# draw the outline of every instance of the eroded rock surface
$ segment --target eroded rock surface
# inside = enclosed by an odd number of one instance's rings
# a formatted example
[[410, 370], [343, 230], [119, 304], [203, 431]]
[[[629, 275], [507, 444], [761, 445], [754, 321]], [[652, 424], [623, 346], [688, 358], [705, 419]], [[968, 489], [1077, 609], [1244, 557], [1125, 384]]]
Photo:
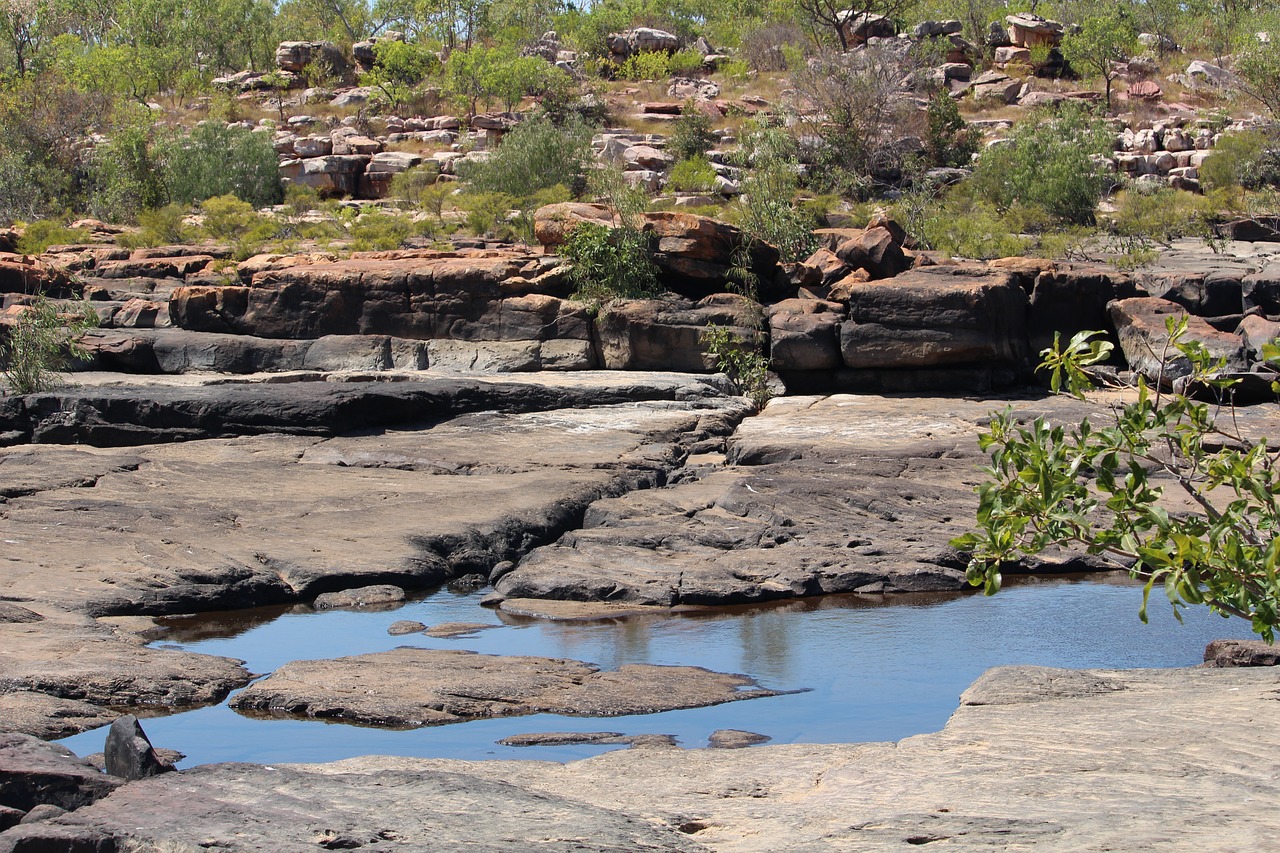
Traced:
[[[949, 545], [949, 540], [972, 527], [982, 456], [975, 440], [979, 424], [1002, 402], [948, 398], [835, 396], [827, 398], [775, 399], [762, 414], [743, 423], [729, 443], [729, 467], [687, 470], [687, 479], [665, 489], [633, 493], [596, 502], [587, 511], [583, 528], [569, 532], [554, 544], [534, 550], [495, 584], [498, 592], [513, 599], [565, 599], [662, 606], [748, 602], [829, 593], [952, 590], [964, 589], [964, 558]], [[1039, 414], [1046, 406], [1063, 418], [1076, 417], [1089, 409], [1064, 401], [1046, 401], [1026, 413]]]
[[[660, 401], [512, 414], [472, 414], [428, 427], [343, 437], [255, 436], [109, 450], [36, 444], [0, 451], [0, 469], [11, 474], [0, 507], [7, 603], [0, 615], [0, 701], [9, 727], [56, 737], [109, 721], [101, 708], [169, 708], [214, 703], [251, 678], [238, 661], [145, 647], [142, 637], [93, 617], [171, 614], [310, 600], [325, 593], [379, 583], [420, 589], [509, 560], [571, 528], [591, 501], [634, 488], [660, 485], [695, 443], [727, 434], [749, 410], [744, 400], [697, 398], [685, 402]], [[608, 394], [644, 396], [658, 386], [620, 376]], [[683, 379], [660, 392], [673, 396]]]
[[777, 695], [747, 677], [691, 667], [630, 664], [608, 672], [583, 661], [523, 656], [484, 655], [466, 651], [401, 648], [390, 651], [336, 659], [291, 662], [235, 696], [231, 703], [236, 710], [287, 716], [333, 718], [361, 724], [405, 728], [538, 713], [551, 713], [574, 716], [618, 716], [706, 706], [731, 701]]
[[630, 749], [563, 765], [536, 761], [459, 761], [374, 757], [307, 766], [213, 765], [127, 785], [99, 802], [38, 825], [47, 833], [91, 832], [144, 844], [201, 844], [232, 849], [313, 849], [327, 839], [349, 839], [371, 849], [430, 843], [437, 849], [711, 850], [732, 853], [788, 851], [887, 851], [936, 842], [950, 850], [1033, 849], [1185, 849], [1225, 851], [1255, 847], [1280, 833], [1274, 774], [1280, 739], [1271, 710], [1280, 679], [1275, 669], [1106, 670], [1077, 673], [1020, 667], [991, 671], [965, 695], [971, 700], [956, 711], [943, 731], [893, 743], [768, 745], [745, 749]]

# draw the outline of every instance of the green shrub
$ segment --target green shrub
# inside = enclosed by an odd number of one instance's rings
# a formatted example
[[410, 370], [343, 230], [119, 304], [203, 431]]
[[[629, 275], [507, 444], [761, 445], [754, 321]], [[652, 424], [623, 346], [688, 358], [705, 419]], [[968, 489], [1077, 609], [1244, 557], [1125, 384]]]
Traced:
[[183, 243], [189, 238], [189, 231], [183, 222], [187, 212], [186, 208], [175, 204], [170, 204], [163, 207], [141, 211], [138, 216], [139, 232], [130, 239], [123, 239], [119, 241], [123, 245], [159, 246]]
[[241, 235], [250, 228], [258, 217], [252, 205], [239, 199], [233, 195], [226, 195], [207, 199], [201, 203], [200, 210], [203, 217], [203, 228], [212, 238], [224, 240], [233, 239]]
[[651, 52], [647, 51], [633, 54], [626, 59], [619, 67], [618, 76], [628, 80], [636, 81], [653, 80], [663, 80], [671, 76], [671, 57], [663, 52]]
[[1115, 211], [1111, 215], [1110, 230], [1119, 237], [1144, 243], [1158, 243], [1165, 244], [1182, 237], [1208, 237], [1212, 232], [1211, 225], [1218, 212], [1216, 205], [1204, 197], [1159, 186], [1153, 191], [1140, 191], [1136, 187], [1118, 194], [1115, 200]]
[[284, 198], [272, 136], [238, 127], [206, 122], [170, 140], [161, 153], [171, 202], [194, 204], [216, 196], [233, 195], [259, 208], [278, 203]]
[[87, 302], [70, 312], [63, 312], [41, 294], [18, 316], [0, 350], [3, 361], [2, 371], [12, 394], [36, 393], [54, 387], [58, 381], [57, 372], [64, 369], [74, 360], [88, 358], [88, 353], [76, 341], [85, 330], [98, 326], [98, 316]]
[[414, 208], [421, 206], [423, 194], [435, 185], [439, 175], [439, 169], [435, 164], [417, 166], [393, 176], [389, 189], [389, 197], [406, 205]]
[[510, 235], [508, 221], [512, 211], [518, 207], [516, 199], [506, 193], [496, 192], [469, 192], [459, 196], [459, 206], [465, 211], [464, 224], [468, 231], [478, 237], [490, 237], [499, 238]]
[[93, 195], [91, 207], [96, 216], [113, 221], [134, 222], [141, 211], [163, 205], [167, 199], [167, 190], [154, 145], [154, 130], [149, 114], [115, 128], [108, 140], [93, 151], [90, 167]]
[[698, 111], [695, 105], [691, 101], [685, 103], [680, 116], [672, 124], [665, 150], [678, 160], [682, 160], [703, 155], [716, 144], [716, 138], [712, 132], [711, 122], [708, 116]]
[[930, 101], [926, 110], [927, 130], [925, 141], [925, 154], [930, 164], [939, 167], [966, 167], [970, 165], [981, 144], [981, 134], [972, 130], [961, 116], [956, 102], [946, 91], [936, 94]]
[[743, 194], [737, 201], [733, 209], [733, 220], [748, 234], [779, 249], [782, 262], [791, 262], [806, 259], [817, 247], [818, 241], [813, 232], [815, 224], [812, 215], [794, 202], [798, 186], [795, 166], [786, 160], [770, 160], [762, 161], [742, 184]]
[[1207, 190], [1229, 189], [1233, 187], [1255, 190], [1267, 186], [1280, 186], [1280, 146], [1265, 133], [1255, 130], [1251, 130], [1222, 137], [1199, 169], [1200, 179]]
[[716, 173], [710, 163], [705, 156], [699, 155], [679, 161], [673, 168], [667, 185], [677, 191], [685, 192], [704, 193], [712, 191], [715, 185]]
[[545, 114], [520, 122], [485, 160], [460, 164], [460, 177], [469, 183], [473, 189], [483, 193], [502, 193], [516, 198], [527, 197], [538, 191], [561, 185], [568, 187], [577, 195], [585, 186], [585, 165], [590, 155], [590, 129], [575, 121], [558, 128]]
[[571, 277], [576, 286], [576, 295], [580, 298], [599, 303], [618, 298], [644, 298], [658, 294], [657, 270], [651, 259], [648, 235], [631, 227], [611, 228], [594, 223], [585, 222], [573, 227], [559, 253], [571, 263]]
[[704, 62], [702, 54], [692, 49], [683, 49], [671, 55], [668, 64], [668, 70], [671, 75], [687, 76], [699, 73], [703, 71]]
[[769, 387], [769, 359], [760, 353], [756, 345], [743, 339], [741, 335], [735, 333], [727, 326], [711, 325], [700, 335], [701, 341], [707, 352], [716, 359], [717, 369], [727, 375], [742, 395], [750, 398], [757, 408], [762, 408], [773, 395]]
[[368, 212], [359, 216], [351, 225], [352, 249], [356, 251], [384, 251], [400, 248], [406, 240], [421, 233], [421, 229], [408, 216], [378, 212]]
[[26, 225], [16, 247], [19, 254], [38, 255], [46, 251], [50, 246], [89, 243], [92, 238], [90, 233], [83, 229], [73, 229], [55, 220], [38, 220]]
[[1021, 228], [1016, 216], [1003, 215], [990, 204], [972, 200], [961, 194], [955, 194], [939, 204], [927, 207], [918, 219], [918, 232], [914, 232], [924, 246], [949, 256], [976, 259], [989, 259], [1023, 255], [1031, 244], [1029, 239], [1020, 235]]
[[1114, 145], [1114, 135], [1107, 125], [1085, 107], [1067, 103], [1052, 111], [1036, 112], [1022, 119], [1007, 142], [987, 148], [979, 158], [972, 181], [973, 188], [980, 198], [1002, 210], [1007, 210], [1016, 205], [1039, 208], [1052, 217], [1067, 223], [1088, 224], [1093, 223], [1096, 204], [1114, 179], [1090, 156], [1110, 154]]

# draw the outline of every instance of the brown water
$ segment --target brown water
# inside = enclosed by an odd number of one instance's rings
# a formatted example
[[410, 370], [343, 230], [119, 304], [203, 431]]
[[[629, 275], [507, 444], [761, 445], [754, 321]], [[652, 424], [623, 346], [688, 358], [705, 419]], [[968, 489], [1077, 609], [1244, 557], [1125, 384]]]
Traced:
[[[581, 718], [540, 715], [448, 725], [410, 731], [389, 731], [316, 721], [249, 719], [222, 705], [144, 722], [154, 744], [186, 752], [184, 766], [218, 761], [293, 762], [335, 760], [367, 753], [458, 758], [530, 758], [566, 760], [600, 753], [605, 747], [502, 748], [495, 741], [512, 734], [543, 731], [608, 731], [675, 734], [686, 747], [701, 747], [715, 728], [738, 728], [769, 735], [775, 743], [889, 741], [941, 728], [956, 706], [959, 694], [984, 670], [996, 664], [1034, 664], [1067, 667], [1164, 667], [1197, 665], [1209, 639], [1251, 636], [1243, 620], [1225, 620], [1202, 609], [1186, 611], [1181, 626], [1164, 603], [1152, 600], [1150, 625], [1138, 621], [1141, 586], [1121, 579], [1065, 577], [1016, 582], [991, 599], [977, 594], [923, 594], [886, 597], [836, 596], [675, 616], [649, 616], [602, 622], [551, 622], [510, 617], [477, 606], [482, 593], [461, 595], [442, 590], [395, 610], [371, 613], [325, 612], [271, 608], [174, 620], [169, 636], [157, 645], [244, 659], [252, 672], [265, 674], [287, 661], [368, 653], [404, 646], [577, 658], [611, 668], [627, 663], [680, 664], [749, 674], [766, 687], [805, 692], [697, 709], [629, 717]], [[501, 626], [464, 639], [434, 639], [421, 635], [390, 637], [386, 627], [402, 618], [433, 624], [449, 621], [483, 622]], [[81, 755], [102, 749], [103, 729], [62, 741]]]

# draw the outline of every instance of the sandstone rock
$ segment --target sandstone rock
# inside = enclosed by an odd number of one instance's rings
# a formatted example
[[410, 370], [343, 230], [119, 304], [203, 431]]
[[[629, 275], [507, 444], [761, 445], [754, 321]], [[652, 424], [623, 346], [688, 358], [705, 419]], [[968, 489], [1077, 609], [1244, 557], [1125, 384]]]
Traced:
[[748, 302], [737, 296], [723, 302], [713, 297], [698, 303], [677, 299], [615, 301], [604, 306], [596, 320], [596, 336], [603, 366], [608, 369], [675, 369], [706, 373], [716, 369], [715, 358], [706, 352], [702, 337], [709, 325], [729, 326], [743, 341], [755, 338], [759, 319]]
[[4, 252], [0, 252], [0, 293], [10, 293], [27, 294], [44, 293], [52, 298], [71, 298], [77, 295], [79, 290], [73, 278], [67, 273], [36, 258]]
[[328, 42], [311, 42], [292, 41], [280, 43], [275, 52], [276, 65], [282, 70], [301, 74], [309, 64], [321, 63], [339, 74], [345, 73], [349, 67], [346, 58], [338, 47]]
[[1022, 82], [995, 71], [988, 71], [971, 81], [971, 90], [975, 101], [996, 101], [1007, 104], [1014, 104], [1022, 87]]
[[116, 719], [112, 724], [107, 735], [104, 751], [104, 762], [107, 774], [128, 781], [134, 781], [174, 770], [172, 766], [161, 762], [135, 715], [125, 715]]
[[634, 53], [647, 52], [663, 52], [672, 53], [680, 49], [680, 40], [678, 36], [662, 30], [646, 27], [637, 27], [622, 33], [609, 34], [606, 38], [606, 43], [611, 53], [616, 56], [624, 58]]
[[[734, 264], [733, 256], [746, 239], [742, 231], [736, 227], [708, 217], [679, 212], [661, 211], [644, 214], [642, 227], [653, 239], [653, 258], [660, 271], [662, 284], [674, 292], [694, 298], [724, 291], [730, 279], [730, 271]], [[750, 266], [757, 278], [761, 297], [769, 301], [781, 295], [774, 288], [777, 277], [779, 253], [773, 246], [757, 241], [751, 243]]]
[[26, 812], [42, 804], [54, 805], [64, 809], [73, 810], [104, 797], [122, 784], [122, 779], [102, 775], [96, 769], [64, 747], [42, 742], [28, 735], [0, 732], [0, 805]]
[[1205, 87], [1213, 89], [1238, 89], [1242, 82], [1238, 76], [1214, 64], [1200, 60], [1194, 60], [1188, 66], [1183, 76], [1191, 87]]
[[631, 664], [606, 672], [589, 663], [560, 659], [482, 655], [475, 652], [404, 648], [336, 660], [292, 662], [238, 694], [232, 703], [237, 710], [286, 715], [344, 719], [379, 726], [412, 727], [536, 713], [552, 713], [582, 716], [622, 715], [697, 707], [778, 694], [743, 676], [716, 673], [697, 667], [669, 667]]
[[731, 729], [719, 729], [710, 734], [708, 746], [714, 749], [739, 749], [764, 743], [772, 740], [769, 736], [746, 731]]
[[890, 38], [896, 35], [896, 26], [888, 16], [867, 12], [858, 12], [851, 10], [841, 10], [836, 16], [838, 25], [843, 31], [849, 47], [865, 44], [872, 38]]
[[1207, 644], [1204, 655], [1204, 666], [1209, 667], [1255, 667], [1280, 665], [1280, 649], [1261, 640], [1216, 640]]
[[890, 278], [911, 267], [902, 250], [902, 237], [896, 238], [888, 227], [871, 227], [848, 237], [838, 244], [834, 250], [837, 257], [852, 269], [866, 269], [873, 279]]
[[1039, 46], [1055, 47], [1060, 44], [1065, 29], [1061, 23], [1049, 20], [1034, 14], [1025, 13], [1006, 16], [1009, 38], [1013, 45], [1027, 48]]
[[337, 592], [325, 593], [317, 596], [313, 604], [314, 608], [319, 611], [335, 609], [382, 609], [398, 607], [405, 599], [405, 590], [394, 585], [373, 585]]
[[[247, 838], [254, 848], [286, 851], [373, 848], [390, 844], [446, 850], [466, 849], [483, 853], [535, 848], [553, 853], [570, 853], [587, 847], [606, 853], [693, 853], [706, 850], [700, 843], [671, 827], [590, 804], [588, 799], [568, 798], [436, 768], [424, 773], [416, 769], [343, 772], [332, 766], [274, 766], [223, 764], [202, 766], [175, 776], [132, 783], [110, 805], [69, 815], [39, 827], [48, 847], [12, 847], [8, 850], [50, 849], [114, 853], [117, 842], [177, 849], [197, 848], [212, 841], [225, 848], [243, 847]], [[71, 847], [67, 839], [74, 833], [101, 839], [101, 846]]]
[[[1113, 300], [1133, 298], [1142, 292], [1130, 276], [1107, 267], [1064, 264], [1038, 270], [1026, 269], [1031, 278], [1027, 331], [1030, 353], [1037, 354], [1052, 345], [1055, 332], [1065, 342], [1080, 331], [1106, 330], [1111, 327], [1107, 307]], [[1007, 263], [992, 262], [990, 266], [1017, 271]]]
[[776, 371], [832, 369], [843, 365], [839, 345], [839, 330], [844, 311], [838, 304], [809, 300], [792, 299], [778, 303], [769, 308], [769, 322], [772, 365]]
[[1143, 374], [1149, 382], [1168, 386], [1191, 372], [1189, 360], [1169, 346], [1165, 317], [1186, 317], [1187, 333], [1184, 340], [1201, 342], [1213, 358], [1226, 358], [1228, 371], [1243, 371], [1246, 367], [1242, 341], [1237, 335], [1220, 332], [1175, 303], [1151, 297], [1142, 297], [1115, 301], [1108, 308], [1119, 337], [1120, 345], [1130, 369]]
[[408, 634], [419, 633], [428, 628], [425, 624], [417, 621], [409, 620], [400, 620], [393, 623], [388, 629], [388, 634], [392, 636], [400, 636]]
[[849, 286], [850, 320], [841, 326], [841, 349], [845, 365], [852, 368], [932, 367], [950, 364], [1002, 363], [1020, 369], [1028, 360], [1026, 318], [1027, 298], [1010, 274], [963, 267], [923, 267], [890, 279]]
[[534, 214], [534, 230], [536, 239], [547, 249], [552, 249], [561, 245], [578, 222], [587, 221], [607, 227], [616, 227], [617, 218], [606, 205], [573, 202], [567, 202], [540, 207]]
[[1280, 338], [1280, 322], [1271, 320], [1255, 315], [1248, 315], [1243, 318], [1237, 331], [1251, 360], [1258, 362], [1264, 362], [1263, 346], [1277, 342]]
[[498, 625], [487, 623], [448, 622], [427, 627], [423, 632], [428, 636], [441, 639], [455, 639], [471, 637], [482, 631], [499, 627]]

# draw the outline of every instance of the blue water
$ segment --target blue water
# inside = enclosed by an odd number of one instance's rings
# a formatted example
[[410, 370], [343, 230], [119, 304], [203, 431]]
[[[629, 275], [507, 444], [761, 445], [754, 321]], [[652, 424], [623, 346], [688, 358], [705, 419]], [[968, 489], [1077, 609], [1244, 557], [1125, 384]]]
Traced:
[[[176, 623], [170, 636], [156, 645], [243, 659], [253, 673], [266, 674], [287, 661], [368, 653], [404, 646], [576, 658], [610, 668], [627, 663], [690, 665], [748, 674], [765, 687], [803, 692], [697, 709], [626, 717], [583, 718], [540, 715], [463, 723], [406, 731], [385, 731], [330, 722], [250, 719], [222, 705], [144, 721], [153, 744], [187, 753], [183, 766], [219, 761], [288, 762], [326, 761], [369, 754], [462, 758], [527, 758], [570, 760], [603, 752], [601, 746], [503, 747], [495, 741], [512, 734], [545, 731], [607, 731], [675, 734], [683, 747], [703, 747], [714, 729], [737, 728], [769, 735], [774, 743], [884, 741], [940, 729], [956, 706], [959, 694], [986, 669], [997, 664], [1035, 664], [1068, 667], [1172, 667], [1198, 664], [1209, 639], [1250, 636], [1246, 622], [1220, 618], [1203, 609], [1187, 610], [1180, 625], [1163, 602], [1153, 601], [1148, 626], [1137, 619], [1142, 588], [1123, 579], [1044, 578], [1008, 586], [999, 595], [834, 596], [761, 607], [727, 608], [696, 615], [647, 616], [600, 622], [556, 622], [516, 618], [477, 606], [482, 593], [462, 595], [443, 590], [390, 612], [286, 612], [279, 609], [207, 616]], [[448, 621], [481, 622], [500, 626], [464, 639], [433, 639], [420, 634], [389, 636], [388, 625], [406, 618], [430, 625]], [[99, 728], [61, 741], [80, 755], [101, 750], [105, 731]]]

